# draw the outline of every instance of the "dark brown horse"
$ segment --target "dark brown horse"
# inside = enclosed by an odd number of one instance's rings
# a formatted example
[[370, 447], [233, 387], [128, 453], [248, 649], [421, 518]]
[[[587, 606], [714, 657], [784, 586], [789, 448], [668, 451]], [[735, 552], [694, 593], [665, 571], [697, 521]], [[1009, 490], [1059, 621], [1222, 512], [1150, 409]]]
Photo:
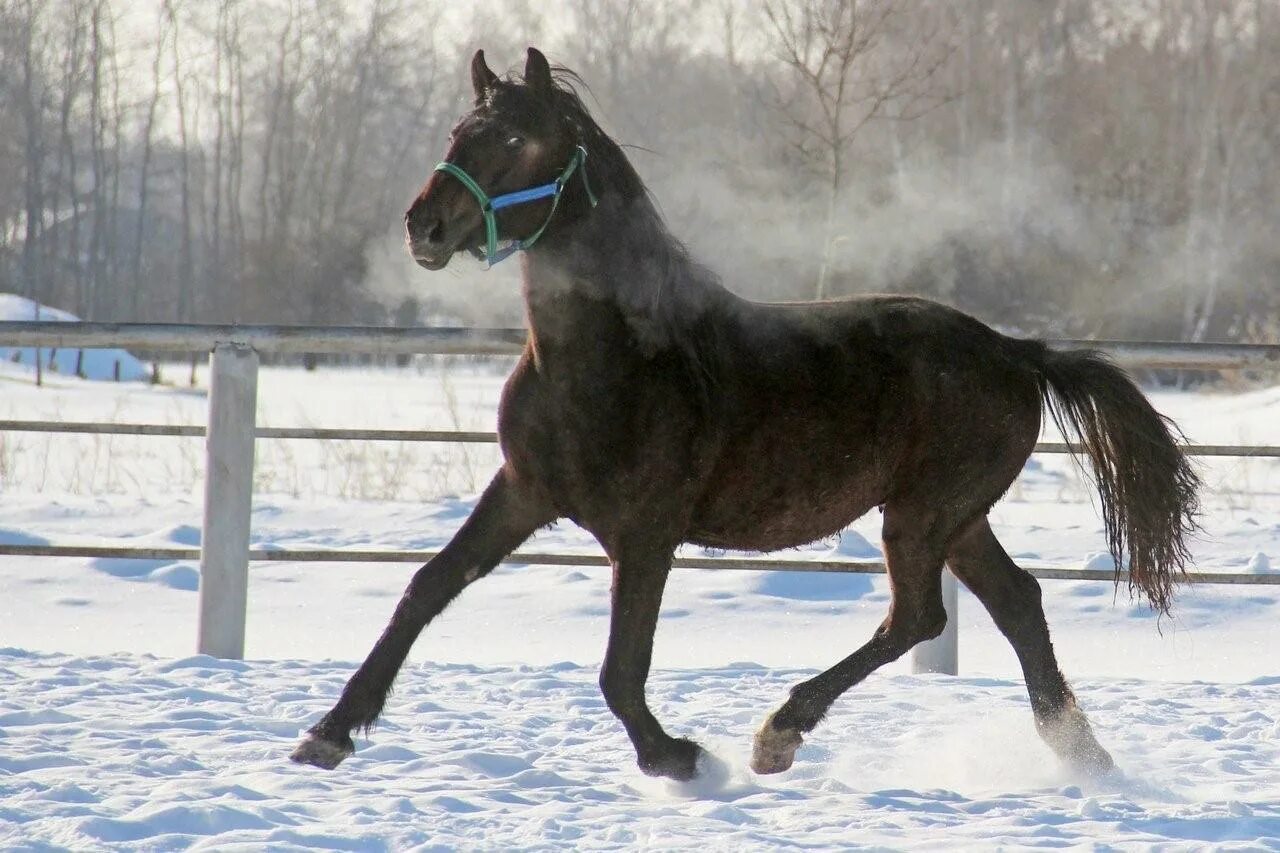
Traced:
[[752, 766], [760, 774], [787, 770], [800, 743], [844, 691], [944, 628], [939, 576], [945, 563], [980, 599], [1019, 656], [1039, 732], [1061, 758], [1090, 774], [1108, 771], [1112, 759], [1096, 740], [1055, 660], [1036, 580], [1015, 565], [992, 533], [986, 514], [1019, 474], [1037, 439], [1045, 404], [1065, 433], [1077, 433], [1096, 476], [1110, 549], [1135, 590], [1163, 612], [1186, 559], [1198, 483], [1164, 420], [1122, 372], [1094, 352], [1056, 352], [1037, 341], [1008, 338], [962, 312], [923, 299], [887, 295], [809, 304], [755, 304], [731, 294], [672, 237], [623, 151], [593, 122], [564, 72], [553, 73], [542, 54], [530, 48], [523, 79], [498, 79], [478, 52], [471, 65], [476, 105], [453, 130], [446, 157], [406, 214], [409, 249], [423, 267], [440, 270], [459, 249], [495, 260], [499, 236], [521, 248], [529, 343], [506, 385], [498, 418], [504, 463], [446, 549], [415, 574], [382, 637], [329, 711], [292, 754], [294, 760], [332, 768], [354, 750], [350, 732], [373, 725], [418, 634], [467, 586], [483, 577], [538, 528], [567, 517], [596, 536], [613, 563], [612, 618], [600, 682], [608, 706], [626, 727], [644, 773], [686, 780], [698, 774], [699, 746], [666, 733], [646, 704], [645, 688], [660, 605], [675, 549], [683, 543], [762, 551], [793, 547], [832, 535], [875, 506], [883, 510], [883, 542], [893, 599], [887, 616], [866, 644], [828, 670], [796, 686], [756, 734]]

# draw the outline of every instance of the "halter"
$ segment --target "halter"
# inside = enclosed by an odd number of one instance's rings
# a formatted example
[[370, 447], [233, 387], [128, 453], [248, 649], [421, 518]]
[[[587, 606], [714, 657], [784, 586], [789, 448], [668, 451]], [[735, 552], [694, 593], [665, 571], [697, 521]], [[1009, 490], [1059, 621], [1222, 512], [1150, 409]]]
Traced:
[[[463, 169], [451, 162], [441, 162], [435, 167], [435, 171], [442, 171], [458, 179], [478, 201], [484, 220], [486, 232], [486, 251], [484, 260], [490, 268], [516, 252], [529, 249], [544, 233], [556, 211], [563, 189], [575, 171], [581, 168], [582, 182], [592, 207], [597, 206], [598, 200], [591, 188], [585, 166], [588, 151], [579, 144], [568, 164], [553, 182], [504, 194], [490, 198], [474, 179]], [[551, 208], [541, 226], [530, 236], [521, 240], [514, 239], [499, 251], [495, 212], [508, 207], [549, 198], [553, 199]]]

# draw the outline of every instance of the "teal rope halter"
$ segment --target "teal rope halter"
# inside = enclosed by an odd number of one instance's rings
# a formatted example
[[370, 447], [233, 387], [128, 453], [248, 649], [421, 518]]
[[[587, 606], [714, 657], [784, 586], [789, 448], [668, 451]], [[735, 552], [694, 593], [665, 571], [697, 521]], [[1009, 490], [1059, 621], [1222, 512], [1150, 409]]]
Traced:
[[[526, 250], [535, 244], [545, 231], [556, 211], [563, 189], [576, 170], [581, 169], [582, 181], [592, 208], [597, 205], [598, 200], [591, 188], [585, 166], [587, 151], [583, 146], [579, 145], [565, 168], [553, 182], [522, 190], [507, 193], [491, 198], [465, 170], [450, 162], [441, 162], [434, 168], [454, 177], [463, 184], [479, 203], [486, 230], [486, 250], [484, 259], [490, 267], [518, 251]], [[551, 208], [541, 226], [529, 237], [513, 241], [499, 250], [495, 211], [513, 206], [546, 198], [552, 198]]]

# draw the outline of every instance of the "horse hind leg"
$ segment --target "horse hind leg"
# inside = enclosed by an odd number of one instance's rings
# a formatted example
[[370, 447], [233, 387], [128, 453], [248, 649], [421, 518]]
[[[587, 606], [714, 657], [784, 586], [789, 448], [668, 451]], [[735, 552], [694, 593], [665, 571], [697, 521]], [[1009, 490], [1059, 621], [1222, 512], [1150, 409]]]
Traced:
[[1109, 753], [1099, 744], [1060, 669], [1054, 653], [1042, 604], [1040, 587], [1036, 579], [1016, 565], [1001, 546], [984, 516], [952, 542], [946, 561], [952, 571], [980, 600], [1017, 654], [1023, 671], [1039, 734], [1062, 760], [1077, 770], [1090, 775], [1103, 775], [1115, 766]]
[[777, 773], [789, 769], [804, 735], [816, 727], [839, 696], [883, 665], [899, 658], [918, 643], [938, 636], [946, 625], [946, 616], [941, 593], [941, 574], [944, 558], [943, 549], [923, 533], [924, 525], [916, 525], [912, 515], [888, 505], [885, 515], [884, 540], [886, 560], [892, 595], [889, 614], [867, 643], [830, 669], [793, 688], [787, 701], [767, 719], [755, 736], [751, 766], [759, 774]]

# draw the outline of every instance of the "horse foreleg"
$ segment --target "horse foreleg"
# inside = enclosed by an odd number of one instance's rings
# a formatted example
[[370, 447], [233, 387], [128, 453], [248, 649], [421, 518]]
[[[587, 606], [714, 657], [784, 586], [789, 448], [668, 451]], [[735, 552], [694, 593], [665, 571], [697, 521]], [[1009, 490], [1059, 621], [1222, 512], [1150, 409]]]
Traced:
[[653, 642], [663, 593], [670, 569], [672, 550], [649, 554], [623, 551], [613, 561], [612, 604], [609, 640], [600, 676], [600, 686], [608, 707], [619, 718], [635, 748], [640, 769], [650, 776], [663, 776], [682, 781], [692, 779], [697, 773], [697, 759], [702, 749], [690, 740], [673, 738], [665, 732], [647, 706], [645, 686], [651, 663]]
[[[867, 643], [830, 669], [794, 687], [788, 700], [766, 720], [755, 736], [751, 766], [755, 772], [763, 774], [782, 772], [790, 768], [804, 735], [816, 727], [839, 696], [883, 665], [898, 658], [918, 643], [939, 635], [947, 622], [941, 595], [940, 578], [943, 560], [941, 554], [923, 541], [892, 536], [886, 531], [885, 550], [893, 597], [889, 614]], [[891, 519], [886, 511], [886, 530]]]
[[1061, 759], [1081, 771], [1093, 775], [1106, 773], [1114, 766], [1111, 757], [1096, 739], [1058, 665], [1041, 602], [1041, 589], [1036, 579], [1016, 565], [1003, 549], [984, 518], [956, 540], [951, 546], [948, 563], [954, 573], [984, 605], [999, 629], [1013, 647], [1020, 661], [1039, 733]]
[[554, 521], [554, 513], [513, 484], [505, 469], [494, 478], [461, 528], [442, 551], [415, 573], [389, 623], [366, 660], [348, 682], [335, 706], [312, 728], [290, 756], [294, 761], [331, 769], [355, 750], [350, 734], [357, 728], [369, 729], [380, 714], [396, 676], [418, 635], [466, 586], [486, 574], [539, 527]]

